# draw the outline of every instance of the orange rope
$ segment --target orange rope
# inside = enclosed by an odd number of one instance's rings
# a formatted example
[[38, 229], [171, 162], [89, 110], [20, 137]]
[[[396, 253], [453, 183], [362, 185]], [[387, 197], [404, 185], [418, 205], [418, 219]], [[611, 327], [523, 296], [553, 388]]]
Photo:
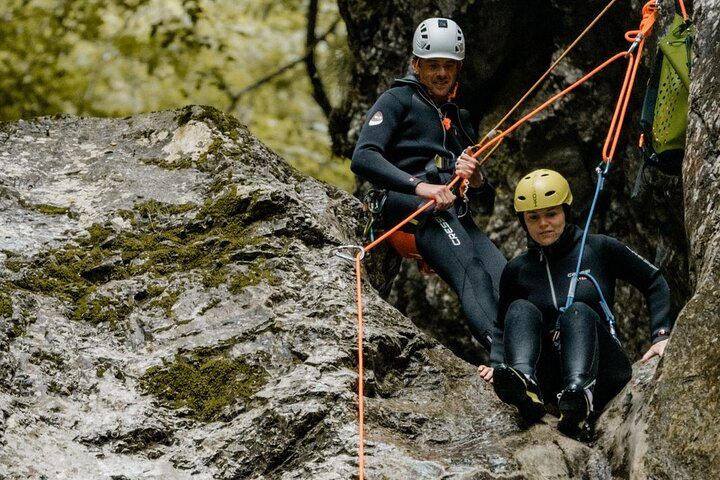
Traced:
[[358, 315], [358, 404], [359, 426], [359, 479], [363, 480], [364, 476], [364, 387], [363, 344], [363, 319], [362, 296], [362, 289], [361, 266], [362, 252], [358, 252], [355, 259], [356, 275], [357, 303]]
[[625, 38], [633, 43], [630, 50], [637, 48], [637, 56], [633, 57], [632, 53], [628, 52], [629, 61], [625, 76], [613, 116], [603, 148], [603, 162], [608, 166], [611, 162], [616, 149], [636, 76], [646, 38], [650, 33], [653, 27], [657, 17], [657, 1], [651, 0], [645, 4], [642, 10], [643, 17], [640, 26], [640, 30], [626, 32]]
[[678, 0], [679, 5], [681, 10], [681, 12], [683, 19], [687, 21], [688, 19], [688, 14], [687, 14], [683, 0]]
[[[553, 103], [567, 94], [588, 80], [613, 62], [619, 59], [627, 56], [627, 52], [619, 52], [612, 57], [601, 64], [577, 81], [565, 89], [558, 93], [526, 115], [500, 134], [481, 145], [472, 155], [476, 158], [491, 146], [492, 146], [514, 131], [520, 126]], [[482, 165], [488, 158], [486, 155], [480, 163]]]
[[[639, 30], [625, 32], [625, 38], [633, 43], [629, 51], [618, 52], [568, 87], [556, 94], [504, 131], [500, 132], [495, 131], [507, 118], [509, 114], [499, 122], [493, 132], [498, 134], [491, 138], [487, 136], [474, 146], [471, 155], [477, 159], [480, 154], [491, 149], [478, 163], [480, 166], [484, 164], [503, 138], [553, 103], [575, 89], [612, 63], [620, 58], [628, 58], [629, 62], [616, 107], [603, 150], [603, 161], [609, 165], [616, 148], [638, 67], [645, 38], [651, 31], [657, 15], [657, 0], [649, 0], [642, 9], [643, 16]], [[362, 249], [355, 257], [358, 321], [358, 404], [359, 426], [359, 480], [364, 480], [364, 376], [362, 286], [361, 261], [365, 254], [410, 221], [436, 203], [431, 199], [406, 218]], [[456, 175], [447, 185], [450, 189], [462, 178]], [[537, 85], [538, 81], [524, 96], [523, 101]], [[636, 46], [639, 50], [637, 56], [633, 56], [632, 51]], [[617, 0], [612, 0], [608, 6], [603, 10], [602, 14]], [[557, 62], [543, 75], [546, 77]], [[599, 16], [593, 21], [593, 25], [598, 20]], [[576, 40], [569, 48], [573, 48]], [[612, 144], [609, 152], [607, 147]], [[584, 35], [590, 27], [581, 34]]]
[[610, 8], [614, 4], [616, 0], [611, 0], [605, 7], [585, 29], [563, 52], [551, 65], [546, 71], [530, 88], [497, 124], [491, 131], [492, 132], [497, 130], [510, 116], [538, 86], [570, 52], [576, 45], [592, 28]]

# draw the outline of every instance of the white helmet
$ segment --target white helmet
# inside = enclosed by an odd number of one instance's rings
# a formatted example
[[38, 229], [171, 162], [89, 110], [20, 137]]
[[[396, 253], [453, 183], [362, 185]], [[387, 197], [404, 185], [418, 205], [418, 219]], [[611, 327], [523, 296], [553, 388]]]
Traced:
[[465, 45], [463, 32], [457, 24], [452, 20], [444, 18], [429, 18], [420, 23], [415, 32], [413, 40], [413, 54], [419, 58], [447, 58], [455, 60], [463, 60], [465, 55]]

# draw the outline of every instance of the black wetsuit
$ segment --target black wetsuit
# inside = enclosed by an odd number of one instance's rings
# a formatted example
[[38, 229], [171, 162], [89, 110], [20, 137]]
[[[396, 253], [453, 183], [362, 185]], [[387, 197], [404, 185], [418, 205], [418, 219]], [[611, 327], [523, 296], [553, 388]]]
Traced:
[[[418, 183], [447, 184], [454, 176], [455, 161], [465, 148], [474, 144], [474, 133], [467, 123], [465, 114], [452, 101], [437, 107], [414, 76], [410, 74], [406, 77], [395, 81], [392, 87], [381, 95], [368, 113], [352, 158], [352, 170], [378, 188], [389, 191], [382, 214], [386, 227], [392, 227], [412, 213], [427, 200], [413, 194]], [[499, 279], [506, 260], [494, 244], [477, 227], [469, 214], [459, 216], [457, 212], [467, 210], [459, 195], [455, 207], [437, 213], [430, 209], [420, 216], [417, 224], [408, 224], [404, 230], [414, 233], [418, 250], [427, 264], [458, 294], [465, 315], [473, 335], [489, 350], [493, 323], [496, 316]], [[486, 209], [491, 209], [494, 202], [494, 187], [487, 181], [482, 189], [469, 189], [468, 195], [475, 197]]]
[[[631, 376], [631, 363], [621, 346], [610, 334], [608, 323], [600, 305], [597, 290], [590, 280], [579, 280], [572, 306], [561, 315], [559, 309], [565, 307], [571, 276], [576, 271], [583, 230], [574, 225], [568, 225], [558, 241], [549, 247], [540, 247], [530, 240], [530, 250], [508, 262], [501, 279], [499, 308], [491, 355], [492, 366], [504, 363], [537, 380], [546, 401], [553, 400], [560, 391], [570, 385], [590, 386], [595, 380], [593, 404], [596, 410], [601, 410], [607, 402], [620, 392]], [[668, 284], [658, 269], [616, 239], [603, 235], [588, 235], [580, 271], [590, 274], [598, 283], [611, 310], [613, 306], [616, 280], [626, 281], [644, 293], [650, 316], [650, 336], [652, 343], [662, 340], [665, 333], [670, 331], [673, 322]], [[551, 337], [559, 317], [560, 353], [555, 347]]]

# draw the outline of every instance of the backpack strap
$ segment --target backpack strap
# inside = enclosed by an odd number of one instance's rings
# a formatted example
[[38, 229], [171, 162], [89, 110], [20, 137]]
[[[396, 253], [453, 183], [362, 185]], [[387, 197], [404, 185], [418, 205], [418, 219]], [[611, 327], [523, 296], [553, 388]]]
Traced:
[[641, 161], [637, 173], [633, 189], [630, 196], [631, 199], [635, 199], [641, 191], [643, 180], [643, 176], [645, 169], [646, 165], [646, 161]]

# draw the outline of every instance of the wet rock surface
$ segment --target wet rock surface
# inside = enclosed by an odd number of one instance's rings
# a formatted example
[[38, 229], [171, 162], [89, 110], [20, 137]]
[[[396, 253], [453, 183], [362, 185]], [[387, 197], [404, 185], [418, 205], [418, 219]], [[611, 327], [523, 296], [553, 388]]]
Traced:
[[[10, 173], [3, 179], [2, 300], [2, 472], [3, 478], [351, 478], [357, 471], [358, 428], [355, 278], [352, 266], [331, 253], [334, 246], [357, 243], [360, 207], [353, 197], [299, 174], [250, 136], [242, 125], [212, 109], [190, 107], [127, 119], [42, 118], [3, 125], [3, 161]], [[366, 389], [366, 468], [369, 478], [403, 478], [543, 476], [555, 471], [558, 479], [581, 467], [592, 453], [588, 447], [558, 435], [549, 424], [526, 429], [477, 377], [473, 368], [417, 328], [369, 287], [364, 294]], [[570, 460], [543, 467], [547, 453]], [[532, 431], [533, 444], [522, 445]]]

